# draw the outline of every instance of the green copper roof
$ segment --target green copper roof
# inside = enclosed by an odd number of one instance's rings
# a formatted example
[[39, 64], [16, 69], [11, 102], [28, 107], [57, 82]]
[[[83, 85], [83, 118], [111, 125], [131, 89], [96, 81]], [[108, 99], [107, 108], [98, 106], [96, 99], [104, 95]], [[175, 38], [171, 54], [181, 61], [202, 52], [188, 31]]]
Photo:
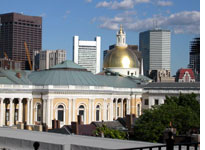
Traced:
[[43, 71], [33, 72], [28, 76], [31, 81], [34, 85], [97, 85], [97, 81], [95, 79], [93, 74], [89, 72], [85, 71], [81, 71], [63, 70], [45, 70]]
[[67, 60], [63, 62], [52, 67], [50, 68], [53, 69], [66, 69], [70, 68], [75, 69], [86, 69], [81, 66], [69, 60]]
[[129, 79], [122, 77], [98, 75], [95, 75], [90, 72], [86, 71], [81, 71], [63, 70], [46, 70], [44, 71], [32, 72], [28, 77], [33, 84], [36, 85], [73, 85], [92, 86], [104, 86], [113, 87], [132, 88], [136, 88], [136, 84]]
[[[31, 84], [31, 83], [27, 77], [27, 75], [31, 72], [27, 71], [18, 71], [8, 70], [0, 69], [0, 84]], [[19, 78], [15, 75], [18, 73], [20, 73], [21, 77]]]
[[[67, 60], [62, 63], [55, 66], [48, 70], [36, 71], [31, 72], [29, 71], [20, 71], [4, 70], [0, 70], [0, 84], [22, 84], [43, 85], [64, 85], [68, 86], [69, 85], [90, 86], [105, 86], [109, 87], [128, 88], [136, 88], [137, 86], [135, 82], [128, 78], [123, 77], [119, 76], [96, 75], [95, 75], [84, 68], [76, 64], [71, 61]], [[22, 77], [18, 78], [16, 75], [16, 73], [20, 73]]]

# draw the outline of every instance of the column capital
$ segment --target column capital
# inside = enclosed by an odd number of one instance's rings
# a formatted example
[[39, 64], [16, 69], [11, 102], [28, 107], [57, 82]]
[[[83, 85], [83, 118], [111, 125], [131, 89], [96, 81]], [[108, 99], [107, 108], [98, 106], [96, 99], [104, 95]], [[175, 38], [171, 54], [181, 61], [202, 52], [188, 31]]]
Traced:
[[48, 99], [49, 98], [43, 98], [42, 100], [46, 102]]
[[11, 104], [12, 101], [13, 103], [14, 98], [8, 98]]
[[28, 102], [29, 100], [29, 102], [33, 99], [31, 98], [26, 98]]
[[18, 99], [20, 103], [23, 99], [24, 98], [18, 98]]

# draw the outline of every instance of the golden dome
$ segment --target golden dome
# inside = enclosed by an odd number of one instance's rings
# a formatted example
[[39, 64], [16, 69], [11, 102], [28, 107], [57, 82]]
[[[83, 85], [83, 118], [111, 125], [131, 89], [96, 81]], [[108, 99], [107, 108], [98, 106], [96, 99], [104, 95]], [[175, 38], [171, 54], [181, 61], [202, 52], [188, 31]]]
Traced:
[[127, 48], [129, 47], [123, 47], [115, 46], [115, 48], [113, 48], [113, 49], [109, 51], [104, 60], [104, 64], [103, 67], [106, 68], [136, 68], [140, 67], [138, 65], [138, 61], [137, 57], [134, 52], [131, 52], [133, 51]]

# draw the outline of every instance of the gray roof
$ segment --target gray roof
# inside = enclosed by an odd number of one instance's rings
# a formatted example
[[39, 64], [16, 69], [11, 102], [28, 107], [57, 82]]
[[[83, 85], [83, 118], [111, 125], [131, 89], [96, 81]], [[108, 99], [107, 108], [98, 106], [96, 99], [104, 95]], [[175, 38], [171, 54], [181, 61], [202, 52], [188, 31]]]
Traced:
[[128, 130], [117, 120], [113, 120], [115, 121], [111, 121], [97, 122], [93, 122], [91, 123], [97, 127], [102, 127], [102, 125], [106, 125], [107, 127], [111, 129], [121, 130], [125, 131], [123, 130]]
[[[4, 128], [0, 128], [0, 140], [6, 141], [5, 144], [6, 145], [2, 145], [5, 142], [1, 143], [1, 145], [2, 146], [15, 146], [15, 149], [19, 149], [22, 148], [22, 144], [22, 143], [26, 143], [23, 147], [25, 149], [34, 145], [32, 144], [36, 141], [40, 142], [40, 148], [44, 146], [48, 149], [51, 150], [55, 149], [57, 147], [50, 147], [59, 145], [63, 146], [64, 149], [70, 149], [74, 145], [78, 146], [82, 149], [81, 145], [82, 146], [91, 147], [94, 149], [111, 149], [130, 148], [147, 146], [162, 145], [158, 143], [154, 143], [137, 141], [120, 140], [104, 138], [87, 136], [72, 135], [68, 135], [52, 133], [43, 132], [14, 129]], [[9, 142], [11, 144], [6, 144]]]
[[198, 82], [189, 82], [191, 83], [182, 82], [166, 83], [158, 83], [152, 82], [154, 83], [150, 83], [144, 86], [145, 91], [146, 90], [153, 89], [159, 90], [157, 89], [184, 89], [182, 90], [187, 89], [196, 90], [200, 90], [200, 83]]

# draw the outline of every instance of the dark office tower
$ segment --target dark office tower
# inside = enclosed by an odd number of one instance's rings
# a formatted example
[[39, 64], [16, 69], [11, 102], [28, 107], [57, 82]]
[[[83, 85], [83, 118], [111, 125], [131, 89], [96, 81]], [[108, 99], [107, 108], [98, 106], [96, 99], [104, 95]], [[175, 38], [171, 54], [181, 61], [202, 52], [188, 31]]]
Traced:
[[28, 59], [26, 53], [25, 47], [24, 46], [24, 42], [26, 42], [29, 50], [31, 61], [33, 60], [33, 52], [36, 50], [41, 50], [42, 48], [42, 17], [32, 16], [27, 16], [22, 14], [16, 13], [9, 13], [5, 14], [1, 14], [0, 17], [0, 58], [5, 57], [6, 54], [11, 60], [17, 61], [21, 61], [23, 65], [21, 65], [23, 70], [29, 70]]
[[189, 68], [193, 69], [193, 71], [196, 77], [196, 81], [199, 81], [200, 79], [200, 38], [198, 37], [199, 38], [194, 38], [194, 40], [190, 42], [190, 59]]

